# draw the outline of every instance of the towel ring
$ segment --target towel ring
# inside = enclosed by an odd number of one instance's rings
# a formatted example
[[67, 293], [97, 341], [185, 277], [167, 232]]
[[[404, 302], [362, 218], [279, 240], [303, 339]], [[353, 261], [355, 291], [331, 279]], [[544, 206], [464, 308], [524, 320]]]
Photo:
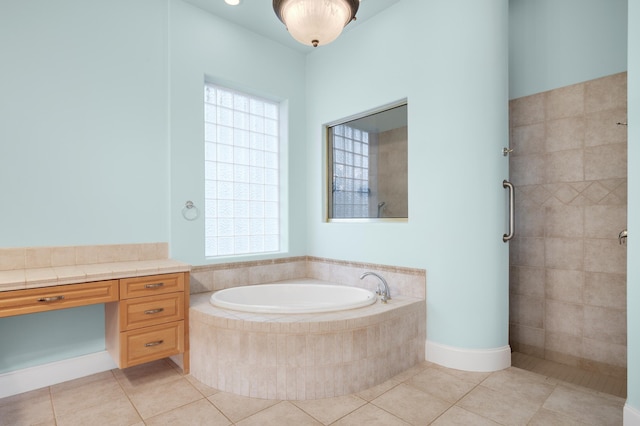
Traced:
[[199, 211], [192, 201], [186, 201], [184, 208], [182, 210], [182, 214], [185, 219], [189, 221], [193, 221], [197, 219], [199, 216]]

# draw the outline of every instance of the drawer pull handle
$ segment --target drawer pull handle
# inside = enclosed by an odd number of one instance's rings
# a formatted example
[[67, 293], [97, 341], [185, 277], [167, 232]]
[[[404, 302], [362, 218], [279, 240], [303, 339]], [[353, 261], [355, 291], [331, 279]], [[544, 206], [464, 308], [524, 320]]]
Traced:
[[148, 310], [144, 311], [145, 316], [146, 315], [150, 315], [160, 313], [164, 311], [164, 308], [158, 308], [156, 309]]
[[158, 340], [160, 341], [150, 342], [145, 344], [144, 346], [147, 347], [151, 347], [160, 345], [165, 342], [162, 340]]
[[147, 284], [143, 287], [145, 288], [148, 289], [153, 289], [160, 288], [164, 286], [164, 284], [163, 282], [159, 282], [161, 283]]
[[47, 297], [43, 297], [36, 300], [39, 302], [45, 302], [45, 303], [63, 300], [65, 299], [65, 296], [63, 295], [58, 295], [60, 296]]

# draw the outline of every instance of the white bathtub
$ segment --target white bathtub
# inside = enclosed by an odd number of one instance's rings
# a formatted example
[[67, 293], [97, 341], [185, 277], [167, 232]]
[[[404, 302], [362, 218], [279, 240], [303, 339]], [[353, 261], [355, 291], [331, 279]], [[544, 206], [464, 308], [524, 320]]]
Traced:
[[371, 291], [356, 287], [328, 284], [284, 283], [280, 284], [266, 284], [236, 287], [218, 291], [212, 294], [210, 301], [213, 305], [222, 308], [248, 312], [271, 313], [311, 313], [337, 311], [363, 307], [375, 303], [376, 295]]

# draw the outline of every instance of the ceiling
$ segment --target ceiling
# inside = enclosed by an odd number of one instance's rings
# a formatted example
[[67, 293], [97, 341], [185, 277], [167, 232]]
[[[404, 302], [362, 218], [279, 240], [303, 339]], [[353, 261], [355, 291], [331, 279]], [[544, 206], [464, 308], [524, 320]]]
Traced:
[[[284, 26], [278, 19], [273, 10], [272, 2], [268, 0], [242, 0], [238, 6], [229, 6], [222, 0], [182, 0], [184, 1], [263, 36], [303, 53], [313, 52], [313, 47], [300, 44], [291, 37]], [[360, 6], [356, 16], [356, 20], [345, 27], [344, 32], [352, 30], [373, 16], [401, 0], [361, 0]]]

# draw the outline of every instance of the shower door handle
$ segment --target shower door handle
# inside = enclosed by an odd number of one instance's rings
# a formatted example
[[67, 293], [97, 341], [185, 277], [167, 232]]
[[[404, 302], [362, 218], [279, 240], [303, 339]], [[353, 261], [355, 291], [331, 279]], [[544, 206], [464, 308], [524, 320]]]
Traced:
[[503, 188], [508, 188], [509, 192], [509, 233], [503, 235], [503, 242], [507, 242], [512, 239], [514, 235], [515, 225], [515, 200], [514, 187], [512, 183], [506, 180], [503, 180]]

